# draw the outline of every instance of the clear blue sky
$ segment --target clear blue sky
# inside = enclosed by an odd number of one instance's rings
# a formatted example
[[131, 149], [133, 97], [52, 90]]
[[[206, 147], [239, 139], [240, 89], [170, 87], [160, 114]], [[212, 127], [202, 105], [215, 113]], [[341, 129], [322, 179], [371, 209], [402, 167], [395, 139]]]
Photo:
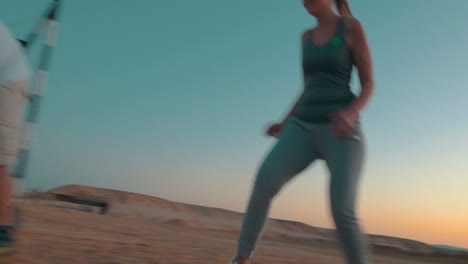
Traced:
[[[39, 186], [46, 189], [66, 184], [80, 184], [138, 192], [178, 201], [244, 211], [253, 178], [261, 160], [276, 140], [262, 136], [268, 122], [280, 120], [291, 106], [301, 88], [299, 37], [303, 30], [314, 26], [315, 22], [304, 10], [300, 1], [205, 0], [201, 1], [137, 0], [68, 0], [65, 4], [58, 42], [34, 147], [28, 182], [29, 187]], [[468, 127], [467, 109], [468, 91], [467, 0], [394, 0], [390, 1], [350, 0], [353, 12], [365, 27], [372, 50], [376, 79], [376, 93], [363, 118], [368, 145], [368, 159], [361, 187], [359, 211], [367, 232], [414, 238], [432, 243], [445, 243], [468, 248], [468, 207], [468, 165], [466, 158]], [[317, 163], [287, 186], [275, 202], [270, 216], [301, 221], [318, 226], [331, 227], [326, 188], [328, 175], [323, 164]], [[18, 36], [25, 36], [49, 0], [1, 0], [0, 17]], [[359, 84], [355, 78], [352, 86], [358, 91]]]

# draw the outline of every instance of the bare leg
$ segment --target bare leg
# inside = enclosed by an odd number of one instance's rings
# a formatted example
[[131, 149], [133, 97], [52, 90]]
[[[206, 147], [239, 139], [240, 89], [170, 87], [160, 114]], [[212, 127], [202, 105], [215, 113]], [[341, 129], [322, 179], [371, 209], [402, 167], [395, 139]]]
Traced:
[[13, 225], [14, 221], [13, 216], [13, 210], [11, 202], [12, 186], [13, 186], [12, 181], [10, 175], [6, 166], [0, 166], [0, 225], [4, 226], [8, 226]]
[[13, 183], [9, 169], [9, 165], [13, 163], [16, 158], [18, 149], [18, 135], [21, 117], [22, 109], [26, 99], [25, 95], [27, 90], [28, 84], [28, 80], [20, 80], [0, 85], [0, 225], [7, 226], [12, 225], [14, 221], [13, 209], [11, 195], [12, 197]]

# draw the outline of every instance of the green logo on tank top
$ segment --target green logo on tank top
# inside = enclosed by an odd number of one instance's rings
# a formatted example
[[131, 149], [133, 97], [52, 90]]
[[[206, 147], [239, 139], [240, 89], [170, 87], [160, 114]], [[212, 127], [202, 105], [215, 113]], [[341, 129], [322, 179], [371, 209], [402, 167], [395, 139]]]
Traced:
[[340, 46], [343, 42], [343, 40], [339, 37], [337, 36], [333, 38], [332, 42], [333, 46]]

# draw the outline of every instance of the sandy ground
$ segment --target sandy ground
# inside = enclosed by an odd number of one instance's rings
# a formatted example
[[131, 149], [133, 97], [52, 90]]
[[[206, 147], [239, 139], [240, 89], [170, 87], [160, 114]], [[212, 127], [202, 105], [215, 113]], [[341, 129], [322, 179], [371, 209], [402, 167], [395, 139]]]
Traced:
[[[18, 253], [14, 256], [0, 258], [0, 263], [55, 264], [95, 264], [139, 263], [156, 264], [227, 264], [235, 251], [238, 230], [223, 230], [206, 227], [194, 226], [189, 221], [177, 220], [160, 222], [156, 220], [132, 219], [124, 217], [83, 212], [71, 209], [53, 207], [44, 203], [34, 203], [22, 204], [22, 224], [18, 231]], [[338, 247], [317, 242], [295, 240], [294, 237], [281, 237], [267, 231], [258, 246], [253, 264], [340, 264], [345, 263]], [[383, 249], [375, 249], [372, 253], [373, 264], [467, 264], [468, 259], [452, 258], [418, 257]]]

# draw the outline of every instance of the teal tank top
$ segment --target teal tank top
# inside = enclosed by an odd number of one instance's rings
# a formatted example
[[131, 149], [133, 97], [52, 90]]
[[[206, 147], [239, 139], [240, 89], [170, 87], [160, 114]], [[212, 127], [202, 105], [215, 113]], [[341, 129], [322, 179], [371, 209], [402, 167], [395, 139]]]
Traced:
[[297, 109], [292, 116], [304, 121], [312, 123], [326, 123], [330, 122], [329, 114], [338, 109], [346, 107], [356, 98], [350, 87], [351, 73], [354, 63], [351, 50], [346, 43], [344, 37], [345, 26], [344, 19], [340, 17], [335, 29], [335, 34], [331, 40], [327, 44], [320, 46], [315, 46], [312, 41], [311, 33], [305, 40], [302, 52], [302, 65], [305, 79], [305, 90]]

